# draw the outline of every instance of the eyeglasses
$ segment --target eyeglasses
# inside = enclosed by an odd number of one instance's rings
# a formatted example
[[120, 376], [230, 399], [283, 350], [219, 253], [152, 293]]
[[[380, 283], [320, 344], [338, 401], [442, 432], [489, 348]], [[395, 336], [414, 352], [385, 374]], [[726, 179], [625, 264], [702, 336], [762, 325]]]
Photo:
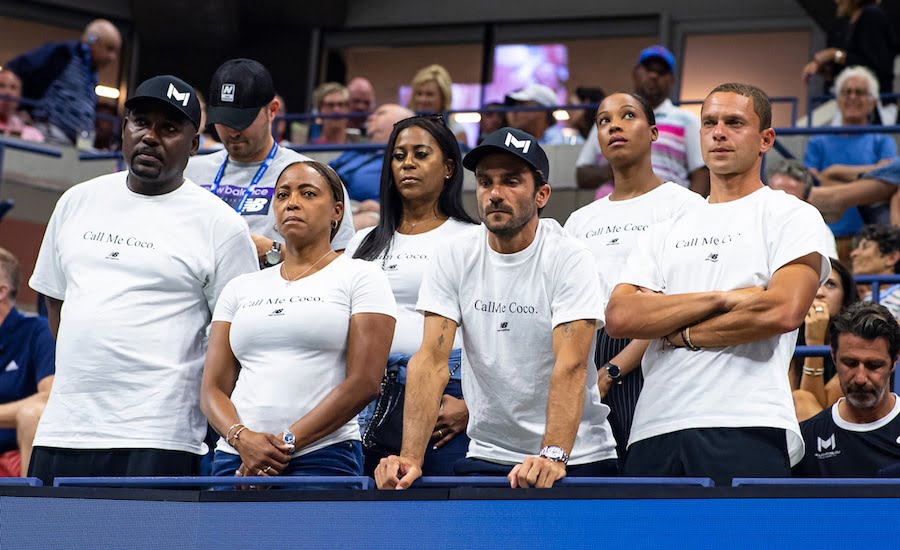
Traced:
[[854, 96], [863, 97], [870, 97], [871, 95], [868, 90], [864, 89], [852, 88], [846, 88], [841, 90], [839, 95], [842, 97], [850, 97]]

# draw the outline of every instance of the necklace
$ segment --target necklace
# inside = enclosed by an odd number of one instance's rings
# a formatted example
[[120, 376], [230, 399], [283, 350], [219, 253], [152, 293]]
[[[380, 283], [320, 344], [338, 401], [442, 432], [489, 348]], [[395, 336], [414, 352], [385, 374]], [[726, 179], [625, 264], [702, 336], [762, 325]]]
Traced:
[[436, 214], [430, 218], [414, 223], [408, 221], [404, 221], [401, 223], [408, 225], [410, 229], [410, 230], [414, 230], [417, 226], [433, 220], [438, 218], [438, 214]]
[[282, 277], [286, 280], [286, 286], [287, 286], [303, 277], [305, 275], [312, 269], [318, 265], [320, 261], [330, 254], [333, 250], [328, 250], [324, 255], [320, 257], [317, 261], [301, 273], [300, 275], [293, 279], [289, 279], [286, 272], [285, 263], [281, 263], [281, 273]]

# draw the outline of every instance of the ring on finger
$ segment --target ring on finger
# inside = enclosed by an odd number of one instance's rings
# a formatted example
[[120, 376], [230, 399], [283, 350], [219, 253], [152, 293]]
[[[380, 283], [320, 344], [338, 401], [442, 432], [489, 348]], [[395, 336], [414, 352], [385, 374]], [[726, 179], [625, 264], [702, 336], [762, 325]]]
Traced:
[[439, 429], [437, 433], [438, 434], [438, 438], [440, 439], [444, 438], [442, 429]]
[[821, 306], [816, 306], [815, 309], [816, 312], [820, 313], [824, 312], [824, 308]]
[[272, 468], [271, 466], [266, 466], [266, 468], [261, 471], [264, 473], [269, 473]]
[[260, 469], [257, 471], [257, 475], [261, 475], [263, 474], [263, 470]]

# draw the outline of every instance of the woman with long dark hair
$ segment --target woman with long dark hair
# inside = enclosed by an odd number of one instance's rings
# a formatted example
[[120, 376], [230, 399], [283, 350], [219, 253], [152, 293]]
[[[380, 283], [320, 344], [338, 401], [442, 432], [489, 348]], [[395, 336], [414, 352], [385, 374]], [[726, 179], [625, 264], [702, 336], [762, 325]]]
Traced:
[[282, 264], [231, 280], [222, 291], [214, 313], [201, 388], [201, 409], [220, 436], [213, 463], [214, 475], [228, 476], [317, 475], [362, 475], [362, 450], [356, 416], [377, 393], [395, 324], [396, 306], [384, 274], [370, 264], [334, 252], [330, 245], [343, 217], [343, 194], [341, 180], [331, 168], [316, 161], [305, 161], [289, 164], [277, 178], [272, 205], [278, 231], [285, 239]]
[[[437, 248], [460, 233], [476, 226], [462, 206], [463, 167], [460, 150], [455, 137], [440, 116], [418, 116], [403, 120], [395, 125], [388, 141], [382, 169], [380, 193], [380, 220], [376, 227], [359, 231], [349, 243], [346, 254], [376, 263], [386, 274], [398, 304], [398, 314], [389, 363], [399, 367], [398, 382], [405, 382], [405, 364], [421, 345], [425, 319], [415, 308], [420, 285], [430, 257]], [[425, 457], [423, 468], [425, 475], [453, 475], [453, 462], [465, 456], [469, 441], [465, 434], [468, 416], [460, 385], [461, 337], [458, 333], [449, 365], [450, 381], [443, 395], [439, 417], [433, 432], [432, 445]], [[366, 470], [371, 472], [388, 449], [371, 449], [366, 452]]]
[[[600, 103], [596, 116], [600, 149], [613, 170], [615, 187], [612, 193], [572, 213], [565, 226], [568, 232], [586, 244], [595, 256], [600, 275], [607, 285], [604, 303], [608, 302], [612, 290], [619, 281], [619, 275], [639, 237], [653, 225], [678, 215], [680, 211], [702, 201], [699, 195], [673, 182], [665, 182], [654, 173], [651, 163], [651, 143], [657, 139], [658, 133], [653, 110], [643, 98], [634, 93], [616, 93], [608, 96]], [[624, 459], [635, 406], [643, 384], [643, 378], [640, 367], [643, 355], [647, 348], [648, 341], [610, 338], [603, 329], [598, 334], [595, 358], [598, 374], [598, 385], [601, 396], [610, 409], [609, 421], [616, 439], [620, 462]]]
[[[830, 341], [829, 326], [831, 320], [839, 315], [851, 304], [859, 301], [859, 293], [851, 273], [842, 263], [831, 258], [832, 271], [828, 279], [820, 287], [806, 317], [798, 339], [798, 345], [818, 346], [828, 345]], [[834, 404], [843, 394], [836, 372], [836, 367], [831, 357], [807, 357], [801, 360], [797, 358], [792, 365], [791, 378], [795, 408], [799, 422], [808, 419]]]

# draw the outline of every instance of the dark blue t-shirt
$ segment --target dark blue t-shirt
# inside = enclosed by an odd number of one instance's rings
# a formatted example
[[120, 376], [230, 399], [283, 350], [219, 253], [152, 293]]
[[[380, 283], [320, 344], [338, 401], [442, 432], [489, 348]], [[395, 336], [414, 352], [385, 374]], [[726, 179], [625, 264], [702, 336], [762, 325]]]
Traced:
[[369, 152], [347, 151], [329, 164], [335, 170], [345, 184], [350, 199], [361, 202], [369, 199], [380, 202], [380, 183], [383, 160], [383, 152]]
[[[26, 317], [13, 308], [0, 326], [0, 404], [19, 400], [36, 393], [38, 383], [47, 376], [55, 374], [55, 341], [50, 331], [47, 319], [42, 317]], [[15, 429], [0, 429], [0, 453], [17, 447]]]

